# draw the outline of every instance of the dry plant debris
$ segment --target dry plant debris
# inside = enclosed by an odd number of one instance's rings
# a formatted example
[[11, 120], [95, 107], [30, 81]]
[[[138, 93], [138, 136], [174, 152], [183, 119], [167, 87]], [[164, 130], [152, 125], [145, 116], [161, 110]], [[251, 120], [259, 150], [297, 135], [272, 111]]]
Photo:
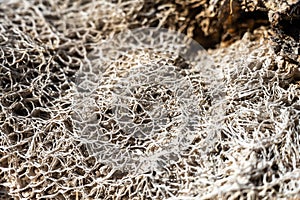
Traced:
[[[1, 0], [0, 5], [0, 195], [2, 199], [192, 199], [300, 199], [300, 127], [299, 122], [300, 102], [299, 95], [300, 73], [299, 69], [300, 55], [300, 3], [294, 0], [267, 1], [263, 0], [167, 0], [48, 0]], [[135, 123], [142, 127], [154, 120], [148, 113], [155, 110], [149, 102], [155, 99], [163, 104], [167, 110], [177, 109], [178, 104], [171, 101], [177, 94], [164, 88], [165, 78], [161, 78], [161, 84], [156, 89], [150, 79], [144, 87], [132, 88], [128, 80], [140, 82], [135, 76], [133, 57], [122, 58], [128, 63], [118, 63], [104, 72], [94, 67], [100, 44], [126, 30], [151, 27], [164, 28], [180, 32], [194, 39], [207, 49], [215, 64], [211, 68], [222, 72], [222, 98], [218, 105], [223, 111], [213, 132], [209, 132], [214, 116], [214, 101], [212, 93], [193, 68], [179, 58], [160, 54], [153, 56], [149, 54], [139, 55], [132, 51], [130, 55], [150, 68], [141, 69], [139, 78], [158, 69], [151, 69], [152, 63], [158, 64], [163, 61], [178, 72], [179, 80], [190, 80], [180, 84], [186, 85], [190, 100], [183, 95], [179, 97], [192, 104], [199, 108], [199, 112], [189, 115], [200, 124], [187, 146], [175, 154], [172, 148], [160, 150], [160, 146], [170, 143], [184, 116], [184, 112], [164, 113], [173, 123], [158, 134], [131, 136], [135, 129], [122, 122], [123, 110], [135, 117]], [[93, 131], [96, 127], [101, 134], [97, 140], [107, 141], [111, 144], [123, 146], [124, 154], [128, 155], [128, 148], [141, 155], [153, 152], [162, 152], [155, 162], [142, 166], [142, 170], [135, 170], [131, 167], [135, 160], [121, 166], [119, 156], [116, 163], [103, 162], [89, 150], [90, 146], [84, 143], [80, 134]], [[97, 88], [90, 99], [94, 105], [92, 112], [94, 121], [78, 120], [75, 110], [90, 102], [81, 102], [78, 86], [91, 78], [102, 74], [107, 85], [120, 81], [127, 89], [124, 95], [134, 97], [135, 101], [128, 101], [121, 96], [118, 103], [121, 114], [116, 116], [110, 107], [112, 91], [107, 88]], [[107, 147], [100, 145], [100, 152]], [[144, 111], [140, 105], [148, 109]], [[184, 137], [177, 141], [183, 142]]]

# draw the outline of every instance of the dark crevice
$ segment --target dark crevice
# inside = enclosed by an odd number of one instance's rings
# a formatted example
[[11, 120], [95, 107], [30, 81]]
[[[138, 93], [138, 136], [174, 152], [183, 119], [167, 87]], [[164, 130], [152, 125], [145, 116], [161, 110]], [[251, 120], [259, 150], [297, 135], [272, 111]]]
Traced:
[[299, 41], [300, 39], [300, 19], [293, 19], [289, 20], [283, 20], [279, 22], [279, 28], [282, 32], [282, 33], [287, 35], [291, 37], [296, 41]]
[[283, 35], [288, 36], [295, 40], [297, 42], [299, 42], [300, 38], [300, 0], [299, 2], [295, 4], [290, 6], [284, 13], [275, 13], [275, 16], [272, 22], [273, 27], [278, 35]]

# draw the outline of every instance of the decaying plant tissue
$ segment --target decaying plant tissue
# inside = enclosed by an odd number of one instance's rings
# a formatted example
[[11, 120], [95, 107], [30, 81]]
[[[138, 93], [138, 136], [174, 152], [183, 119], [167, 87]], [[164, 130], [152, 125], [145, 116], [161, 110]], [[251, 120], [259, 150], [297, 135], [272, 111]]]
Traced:
[[5, 199], [295, 199], [300, 198], [300, 127], [299, 123], [300, 101], [300, 66], [300, 2], [293, 0], [266, 1], [262, 0], [186, 0], [70, 0], [66, 1], [52, 0], [2, 0], [0, 4], [0, 198]]

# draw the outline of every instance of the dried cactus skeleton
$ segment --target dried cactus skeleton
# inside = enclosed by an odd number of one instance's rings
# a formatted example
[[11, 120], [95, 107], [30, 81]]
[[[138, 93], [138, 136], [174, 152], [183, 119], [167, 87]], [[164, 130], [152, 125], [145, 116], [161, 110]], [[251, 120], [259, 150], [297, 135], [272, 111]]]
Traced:
[[[299, 33], [299, 2], [292, 0], [269, 1], [201, 0], [179, 1], [151, 0], [77, 0], [73, 1], [13, 0], [0, 0], [0, 196], [6, 199], [218, 199], [276, 199], [299, 198], [300, 171], [299, 78]], [[208, 50], [207, 54], [195, 40]]]
[[[171, 162], [167, 157], [180, 158], [180, 154], [186, 150], [200, 132], [200, 112], [199, 101], [203, 100], [209, 95], [199, 83], [206, 84], [205, 89], [215, 96], [212, 107], [217, 109], [216, 102], [221, 102], [217, 95], [221, 96], [221, 84], [217, 80], [218, 70], [214, 68], [213, 63], [200, 45], [184, 36], [165, 29], [141, 28], [118, 34], [109, 41], [99, 45], [99, 51], [92, 67], [94, 78], [89, 78], [89, 71], [82, 70], [78, 72], [79, 80], [77, 81], [78, 89], [74, 98], [74, 120], [82, 138], [87, 144], [90, 154], [98, 155], [102, 163], [113, 164], [113, 168], [123, 169], [130, 174], [142, 170], [149, 171], [153, 165]], [[154, 157], [165, 157], [160, 161], [155, 161]], [[116, 134], [117, 139], [110, 139], [112, 134]], [[102, 120], [104, 112], [109, 113], [105, 116], [106, 120]], [[160, 169], [155, 167], [154, 171]], [[98, 75], [96, 71], [101, 71]], [[193, 86], [193, 82], [198, 81]], [[209, 131], [213, 131], [212, 127]]]

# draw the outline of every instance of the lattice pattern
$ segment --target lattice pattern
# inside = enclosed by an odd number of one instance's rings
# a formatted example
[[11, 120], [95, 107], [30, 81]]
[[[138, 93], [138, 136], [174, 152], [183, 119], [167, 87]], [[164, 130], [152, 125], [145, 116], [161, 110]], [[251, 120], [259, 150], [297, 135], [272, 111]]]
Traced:
[[[52, 1], [36, 0], [3, 0], [0, 6], [0, 194], [3, 199], [93, 199], [214, 199], [218, 198], [231, 199], [282, 199], [298, 197], [300, 180], [299, 161], [300, 144], [299, 139], [299, 66], [298, 3], [292, 0], [271, 2], [260, 1], [250, 2], [212, 0], [207, 2], [199, 0], [180, 1], [150, 0], [110, 1], [82, 0]], [[206, 47], [213, 47], [223, 41], [222, 48], [208, 51], [213, 60], [193, 41], [182, 35], [167, 31], [161, 27], [182, 32], [202, 43]], [[242, 21], [249, 13], [258, 11], [270, 18]], [[245, 24], [253, 31], [245, 34]], [[231, 44], [243, 34], [243, 39]], [[226, 44], [227, 32], [231, 38]], [[274, 32], [270, 25], [281, 31]], [[287, 21], [294, 26], [285, 26]]]

